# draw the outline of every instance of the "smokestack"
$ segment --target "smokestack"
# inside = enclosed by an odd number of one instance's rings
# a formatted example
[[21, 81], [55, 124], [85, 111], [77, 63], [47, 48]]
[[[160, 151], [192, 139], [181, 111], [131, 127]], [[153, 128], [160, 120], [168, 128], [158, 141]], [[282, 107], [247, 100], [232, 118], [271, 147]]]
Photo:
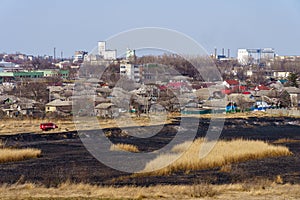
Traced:
[[63, 59], [63, 51], [61, 51], [61, 59]]
[[55, 61], [56, 57], [56, 48], [54, 46], [54, 57], [53, 57]]
[[224, 53], [224, 48], [222, 48], [222, 56], [226, 55]]
[[228, 49], [228, 58], [230, 58], [230, 49]]
[[215, 58], [217, 58], [217, 48], [215, 46], [214, 53]]

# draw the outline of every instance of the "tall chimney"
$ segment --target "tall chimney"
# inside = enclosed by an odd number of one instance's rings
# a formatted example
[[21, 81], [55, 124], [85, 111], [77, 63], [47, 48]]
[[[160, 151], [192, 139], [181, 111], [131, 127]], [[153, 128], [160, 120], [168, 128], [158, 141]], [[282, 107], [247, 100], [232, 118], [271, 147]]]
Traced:
[[214, 53], [215, 58], [217, 58], [217, 48], [215, 46]]
[[230, 58], [230, 49], [228, 49], [228, 56], [226, 57]]
[[224, 48], [222, 48], [222, 56], [226, 55], [224, 53]]
[[54, 61], [56, 58], [56, 48], [54, 46]]

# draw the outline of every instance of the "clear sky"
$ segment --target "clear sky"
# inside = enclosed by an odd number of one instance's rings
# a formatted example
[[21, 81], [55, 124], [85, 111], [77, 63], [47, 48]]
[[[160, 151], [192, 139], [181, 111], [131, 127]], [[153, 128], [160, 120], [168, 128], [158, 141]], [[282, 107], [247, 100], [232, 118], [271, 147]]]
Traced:
[[62, 50], [65, 56], [71, 57], [76, 49], [89, 51], [94, 48], [99, 40], [104, 40], [113, 35], [132, 28], [149, 27], [160, 27], [173, 29], [186, 34], [201, 44], [209, 53], [213, 52], [214, 47], [218, 48], [220, 54], [221, 48], [230, 49], [234, 56], [238, 48], [254, 48], [273, 47], [279, 55], [300, 55], [300, 0], [294, 0], [180, 0], [153, 0], [149, 1], [143, 0], [109, 0], [105, 1], [99, 0], [26, 0], [0, 0], [0, 17], [1, 21], [0, 36], [0, 52], [13, 53], [17, 51], [28, 54], [39, 55], [53, 55], [53, 48], [56, 47], [58, 56]]

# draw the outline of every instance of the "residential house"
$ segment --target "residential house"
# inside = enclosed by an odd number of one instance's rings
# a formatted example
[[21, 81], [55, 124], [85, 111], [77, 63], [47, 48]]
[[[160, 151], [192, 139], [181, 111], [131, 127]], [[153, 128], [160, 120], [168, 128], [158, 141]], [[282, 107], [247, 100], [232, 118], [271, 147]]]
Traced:
[[118, 110], [114, 104], [110, 103], [102, 103], [98, 104], [95, 108], [95, 112], [96, 116], [102, 117], [105, 118], [113, 118], [118, 116], [119, 115]]
[[235, 80], [227, 80], [222, 83], [226, 88], [231, 89], [235, 87], [238, 87], [239, 85], [239, 81]]
[[291, 102], [291, 107], [295, 108], [299, 107], [300, 103], [300, 89], [295, 87], [284, 87], [284, 90], [288, 92], [290, 94]]
[[46, 113], [49, 112], [59, 112], [66, 113], [70, 114], [72, 110], [72, 101], [63, 101], [59, 99], [56, 99], [46, 104], [45, 109]]

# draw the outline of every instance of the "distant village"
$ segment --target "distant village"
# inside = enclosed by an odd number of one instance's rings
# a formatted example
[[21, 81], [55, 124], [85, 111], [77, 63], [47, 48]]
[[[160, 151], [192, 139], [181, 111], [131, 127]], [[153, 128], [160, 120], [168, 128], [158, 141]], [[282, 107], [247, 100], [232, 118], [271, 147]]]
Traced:
[[[0, 54], [0, 118], [8, 118], [31, 117], [35, 118], [56, 117], [65, 117], [75, 115], [86, 116], [97, 116], [103, 118], [115, 118], [125, 113], [131, 112], [138, 117], [152, 113], [169, 112], [178, 112], [186, 114], [230, 113], [237, 112], [253, 112], [260, 111], [276, 113], [287, 112], [292, 115], [299, 112], [300, 98], [299, 80], [300, 64], [300, 56], [278, 56], [273, 48], [249, 49], [238, 49], [236, 58], [230, 57], [230, 49], [225, 56], [225, 48], [219, 55], [217, 49], [209, 56], [222, 78], [215, 80], [207, 75], [206, 80], [193, 68], [192, 64], [179, 56], [170, 54], [155, 56], [137, 56], [135, 50], [127, 49], [125, 57], [117, 57], [117, 50], [107, 50], [105, 41], [99, 41], [96, 52], [76, 51], [72, 58], [57, 58], [54, 51], [54, 56], [33, 56], [20, 53], [8, 54], [4, 53]], [[89, 93], [93, 98], [94, 104], [92, 109], [74, 109], [72, 105], [83, 103], [87, 91], [93, 91]], [[173, 67], [173, 71], [167, 67]]]

